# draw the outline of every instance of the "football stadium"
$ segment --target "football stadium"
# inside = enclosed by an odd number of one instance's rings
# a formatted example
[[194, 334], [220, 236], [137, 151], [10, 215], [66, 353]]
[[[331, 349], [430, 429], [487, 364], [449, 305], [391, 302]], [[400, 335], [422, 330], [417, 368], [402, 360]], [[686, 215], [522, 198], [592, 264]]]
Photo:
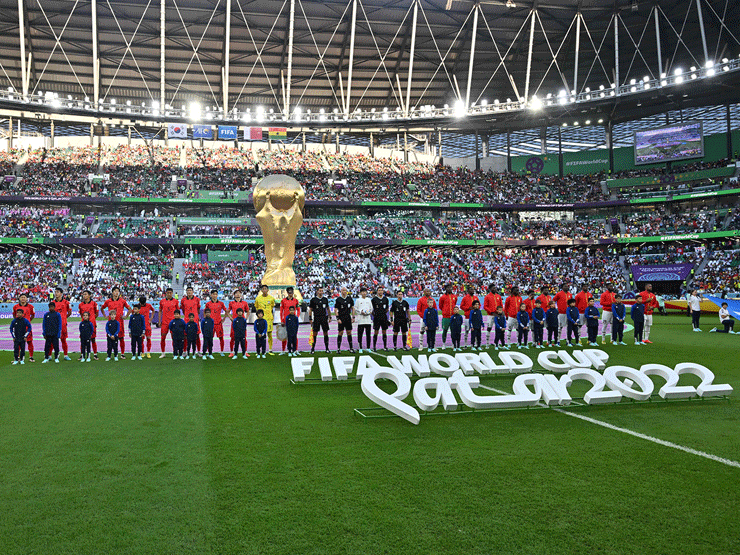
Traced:
[[0, 18], [0, 340], [0, 554], [16, 554], [733, 554], [740, 554], [740, 323], [740, 3], [730, 0], [82, 0], [1, 0]]

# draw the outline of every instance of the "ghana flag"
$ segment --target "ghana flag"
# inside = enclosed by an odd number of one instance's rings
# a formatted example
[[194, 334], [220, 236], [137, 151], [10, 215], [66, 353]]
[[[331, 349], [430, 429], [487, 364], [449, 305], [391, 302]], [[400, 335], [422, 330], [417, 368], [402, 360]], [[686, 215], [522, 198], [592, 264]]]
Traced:
[[270, 140], [283, 140], [283, 141], [287, 139], [287, 128], [279, 128], [270, 127], [268, 130], [268, 136]]

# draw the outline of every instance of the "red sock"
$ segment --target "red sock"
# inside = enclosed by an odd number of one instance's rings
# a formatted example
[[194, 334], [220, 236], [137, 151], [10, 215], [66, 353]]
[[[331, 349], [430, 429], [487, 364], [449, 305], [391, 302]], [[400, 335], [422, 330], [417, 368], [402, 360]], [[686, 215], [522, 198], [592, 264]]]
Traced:
[[197, 352], [201, 352], [201, 340], [199, 335], [196, 341], [196, 350]]
[[231, 337], [230, 342], [230, 352], [233, 352], [234, 350], [235, 341], [233, 337]]
[[98, 353], [97, 344], [95, 339], [92, 339], [92, 349], [94, 354], [96, 354]]
[[287, 341], [282, 341], [282, 350], [284, 353], [285, 349], [286, 351]]
[[222, 353], [224, 350], [225, 341], [224, 343], [224, 337], [221, 337], [219, 338], [220, 342], [220, 347]]
[[120, 353], [122, 356], [125, 352], [125, 341], [123, 337], [119, 338], [120, 348]]
[[33, 341], [32, 340], [28, 340], [27, 343], [29, 355], [30, 358], [32, 358], [34, 353]]
[[146, 348], [147, 352], [151, 352], [152, 341], [150, 336], [147, 336], [146, 341]]
[[68, 354], [68, 349], [67, 340], [65, 339], [61, 339], [61, 343], [63, 352], [66, 357]]
[[165, 351], [165, 336], [162, 336], [161, 339], [161, 352], [164, 353]]
[[184, 340], [183, 346], [183, 350], [184, 352], [187, 351], [188, 346], [188, 342], [186, 337]]

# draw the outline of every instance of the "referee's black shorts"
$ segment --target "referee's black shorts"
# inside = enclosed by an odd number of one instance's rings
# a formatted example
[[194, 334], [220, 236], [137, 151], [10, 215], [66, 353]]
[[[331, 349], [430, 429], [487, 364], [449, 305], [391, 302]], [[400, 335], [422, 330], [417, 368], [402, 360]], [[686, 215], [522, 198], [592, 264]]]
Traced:
[[320, 320], [313, 320], [312, 325], [312, 329], [314, 332], [318, 332], [320, 330], [327, 332], [329, 331], [329, 327], [328, 320], [324, 319]]
[[343, 331], [352, 332], [352, 320], [351, 316], [344, 317], [340, 316], [338, 319], [338, 331]]
[[384, 314], [378, 316], [374, 315], [373, 318], [373, 330], [377, 330], [381, 329], [385, 331], [389, 328], [389, 322], [387, 316]]
[[408, 323], [406, 320], [400, 321], [402, 320], [395, 320], [393, 324], [393, 331], [394, 333], [398, 333], [399, 331], [403, 333], [407, 333], [408, 331]]

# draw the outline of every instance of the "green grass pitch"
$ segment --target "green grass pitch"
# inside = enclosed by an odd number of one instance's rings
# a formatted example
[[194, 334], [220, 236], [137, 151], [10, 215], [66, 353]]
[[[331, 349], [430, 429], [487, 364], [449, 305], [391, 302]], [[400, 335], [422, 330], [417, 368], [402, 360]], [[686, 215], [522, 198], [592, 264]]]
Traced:
[[[156, 360], [10, 366], [11, 353], [0, 356], [0, 544], [1, 554], [482, 554], [501, 553], [554, 554], [740, 554], [740, 469], [544, 409], [423, 417], [418, 427], [396, 418], [366, 420], [354, 415], [353, 408], [373, 406], [356, 383], [291, 384], [289, 358], [276, 356], [263, 360], [166, 361]], [[700, 362], [715, 372], [717, 383], [730, 383], [736, 391], [731, 399], [599, 406], [569, 409], [599, 420], [731, 460], [740, 460], [739, 337], [706, 333], [692, 333], [687, 317], [656, 317], [651, 346], [606, 347], [612, 364]], [[496, 376], [489, 383], [506, 390], [513, 379]]]

